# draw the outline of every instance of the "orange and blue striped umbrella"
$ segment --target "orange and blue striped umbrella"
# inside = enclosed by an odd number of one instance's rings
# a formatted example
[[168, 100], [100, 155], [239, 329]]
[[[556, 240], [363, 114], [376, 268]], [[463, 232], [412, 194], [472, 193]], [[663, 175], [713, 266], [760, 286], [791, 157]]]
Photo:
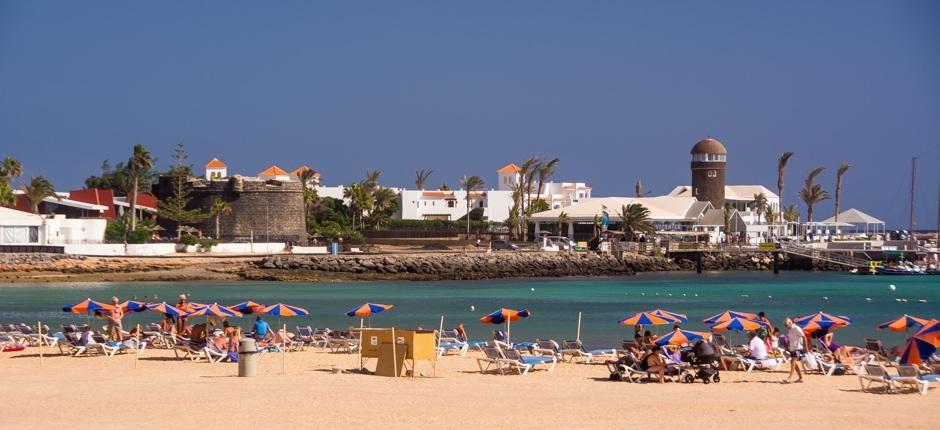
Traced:
[[151, 303], [147, 305], [147, 309], [151, 311], [156, 312], [176, 318], [179, 318], [180, 316], [184, 316], [186, 312], [174, 306], [170, 305], [165, 302], [159, 303]]
[[374, 314], [382, 312], [391, 309], [394, 305], [390, 304], [386, 304], [364, 303], [365, 304], [356, 307], [346, 312], [346, 315], [352, 317], [368, 317]]
[[661, 317], [670, 317], [674, 319], [678, 320], [678, 322], [683, 324], [688, 322], [688, 317], [684, 314], [667, 311], [666, 310], [657, 309], [648, 312], [654, 315]]
[[927, 324], [929, 320], [905, 314], [898, 318], [881, 324], [876, 327], [879, 329], [886, 329], [897, 332], [904, 332], [913, 327], [918, 326], [923, 326]]
[[278, 303], [259, 310], [258, 312], [271, 315], [275, 315], [280, 317], [304, 316], [310, 314], [306, 309], [281, 303]]
[[731, 310], [727, 310], [723, 312], [712, 316], [703, 320], [703, 323], [712, 324], [723, 322], [730, 319], [735, 318], [740, 318], [750, 320], [756, 320], [759, 318], [756, 314], [745, 312]]
[[112, 305], [96, 301], [89, 298], [81, 302], [63, 307], [62, 310], [69, 313], [80, 314], [93, 312], [99, 310], [109, 310], [114, 309]]
[[212, 316], [225, 318], [226, 317], [239, 317], [243, 315], [240, 312], [232, 310], [214, 303], [214, 304], [201, 307], [184, 315], [187, 317]]
[[232, 306], [227, 307], [230, 309], [237, 311], [243, 314], [251, 314], [259, 311], [266, 306], [249, 300]]
[[618, 323], [622, 326], [634, 326], [639, 324], [646, 325], [663, 325], [676, 324], [682, 322], [678, 319], [668, 315], [658, 315], [648, 312], [639, 312], [629, 317], [619, 320]]
[[744, 331], [754, 331], [767, 326], [766, 323], [759, 321], [735, 317], [730, 319], [720, 322], [712, 326], [711, 329], [714, 332], [723, 332], [731, 330]]
[[526, 318], [530, 316], [530, 312], [526, 309], [520, 309], [502, 308], [480, 318], [480, 322], [486, 324], [492, 324], [497, 325], [502, 324], [508, 321], [513, 322], [517, 321], [522, 318]]
[[125, 312], [129, 311], [136, 312], [141, 312], [147, 310], [147, 304], [143, 302], [137, 301], [129, 300], [124, 302], [119, 305]]
[[935, 353], [937, 349], [937, 345], [927, 341], [914, 337], [908, 338], [908, 340], [899, 359], [901, 364], [909, 365], [914, 364], [921, 364], [927, 361], [931, 355]]
[[850, 325], [852, 322], [850, 318], [846, 316], [836, 316], [821, 312], [797, 318], [794, 322], [803, 327], [804, 333], [812, 333], [818, 330], [824, 330], [826, 331], [833, 330]]
[[680, 346], [690, 344], [702, 340], [707, 340], [711, 338], [711, 334], [707, 333], [698, 332], [679, 329], [680, 330], [674, 330], [658, 339], [654, 342], [657, 344], [663, 346], [668, 344]]
[[930, 342], [936, 346], [940, 346], [940, 320], [932, 319], [920, 329], [914, 333], [914, 337], [920, 339]]

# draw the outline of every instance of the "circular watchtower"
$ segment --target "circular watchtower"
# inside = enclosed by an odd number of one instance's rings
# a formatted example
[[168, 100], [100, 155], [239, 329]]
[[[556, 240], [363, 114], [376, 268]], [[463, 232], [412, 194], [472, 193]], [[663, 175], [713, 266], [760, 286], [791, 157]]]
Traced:
[[709, 201], [715, 209], [724, 208], [725, 201], [726, 167], [727, 151], [723, 144], [717, 140], [709, 137], [698, 142], [691, 148], [692, 194], [700, 201]]

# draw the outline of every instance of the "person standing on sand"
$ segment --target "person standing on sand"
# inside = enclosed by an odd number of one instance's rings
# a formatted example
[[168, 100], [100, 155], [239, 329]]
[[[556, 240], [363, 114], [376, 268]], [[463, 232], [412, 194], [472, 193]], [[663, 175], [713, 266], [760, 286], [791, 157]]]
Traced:
[[[176, 307], [185, 313], [192, 311], [192, 305], [187, 302], [186, 294], [182, 294], [179, 296], [179, 300]], [[185, 333], [186, 326], [186, 322], [187, 318], [181, 314], [177, 321], [177, 333], [181, 334], [181, 335]]]
[[802, 383], [802, 373], [800, 369], [800, 362], [803, 356], [806, 343], [805, 339], [805, 335], [801, 327], [794, 323], [791, 318], [786, 318], [784, 324], [787, 329], [788, 347], [791, 358], [790, 361], [790, 371], [787, 378], [782, 382], [785, 384], [791, 383], [791, 379], [795, 372], [797, 379], [793, 383]]
[[112, 297], [112, 307], [107, 314], [109, 338], [113, 341], [120, 342], [122, 339], [122, 323], [121, 323], [124, 313], [122, 308], [119, 303], [119, 299], [116, 297]]

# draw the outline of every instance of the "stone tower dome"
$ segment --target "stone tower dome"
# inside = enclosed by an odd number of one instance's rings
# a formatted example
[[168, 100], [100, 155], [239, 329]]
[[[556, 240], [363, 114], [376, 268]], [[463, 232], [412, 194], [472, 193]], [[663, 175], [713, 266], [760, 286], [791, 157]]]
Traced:
[[700, 201], [709, 201], [715, 209], [723, 208], [725, 203], [726, 167], [727, 149], [717, 140], [710, 137], [697, 142], [690, 151], [692, 158], [691, 164], [692, 178], [692, 194]]

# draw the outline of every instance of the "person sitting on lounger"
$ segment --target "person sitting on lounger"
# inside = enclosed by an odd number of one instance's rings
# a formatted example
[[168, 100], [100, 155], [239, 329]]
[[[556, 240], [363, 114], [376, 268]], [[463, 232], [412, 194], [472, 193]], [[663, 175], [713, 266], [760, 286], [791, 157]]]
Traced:
[[231, 352], [238, 352], [240, 338], [241, 336], [241, 328], [236, 326], [229, 325], [228, 321], [223, 321], [223, 335], [226, 340], [227, 338], [228, 346], [227, 350]]
[[457, 340], [462, 342], [466, 342], [468, 339], [466, 331], [463, 323], [459, 323], [454, 329], [457, 335]]
[[646, 345], [650, 345], [654, 344], [656, 339], [657, 339], [657, 336], [653, 335], [650, 330], [646, 330], [643, 337], [642, 342], [642, 344]]
[[265, 338], [268, 334], [268, 333], [272, 331], [270, 326], [262, 317], [258, 316], [253, 326], [254, 336], [256, 339], [261, 340]]
[[849, 363], [853, 362], [852, 357], [854, 355], [867, 352], [861, 348], [839, 344], [833, 341], [833, 332], [820, 330], [813, 334], [815, 338], [819, 338], [822, 344], [826, 346], [834, 359], [840, 363]]
[[666, 379], [664, 379], [666, 367], [665, 363], [660, 355], [661, 347], [658, 345], [653, 345], [653, 347], [642, 356], [639, 361], [639, 365], [640, 369], [651, 373], [657, 373], [659, 377], [659, 383], [664, 383]]
[[193, 325], [190, 331], [190, 341], [192, 346], [197, 347], [202, 347], [206, 345], [207, 338], [208, 334], [207, 329], [207, 325], [203, 323]]

